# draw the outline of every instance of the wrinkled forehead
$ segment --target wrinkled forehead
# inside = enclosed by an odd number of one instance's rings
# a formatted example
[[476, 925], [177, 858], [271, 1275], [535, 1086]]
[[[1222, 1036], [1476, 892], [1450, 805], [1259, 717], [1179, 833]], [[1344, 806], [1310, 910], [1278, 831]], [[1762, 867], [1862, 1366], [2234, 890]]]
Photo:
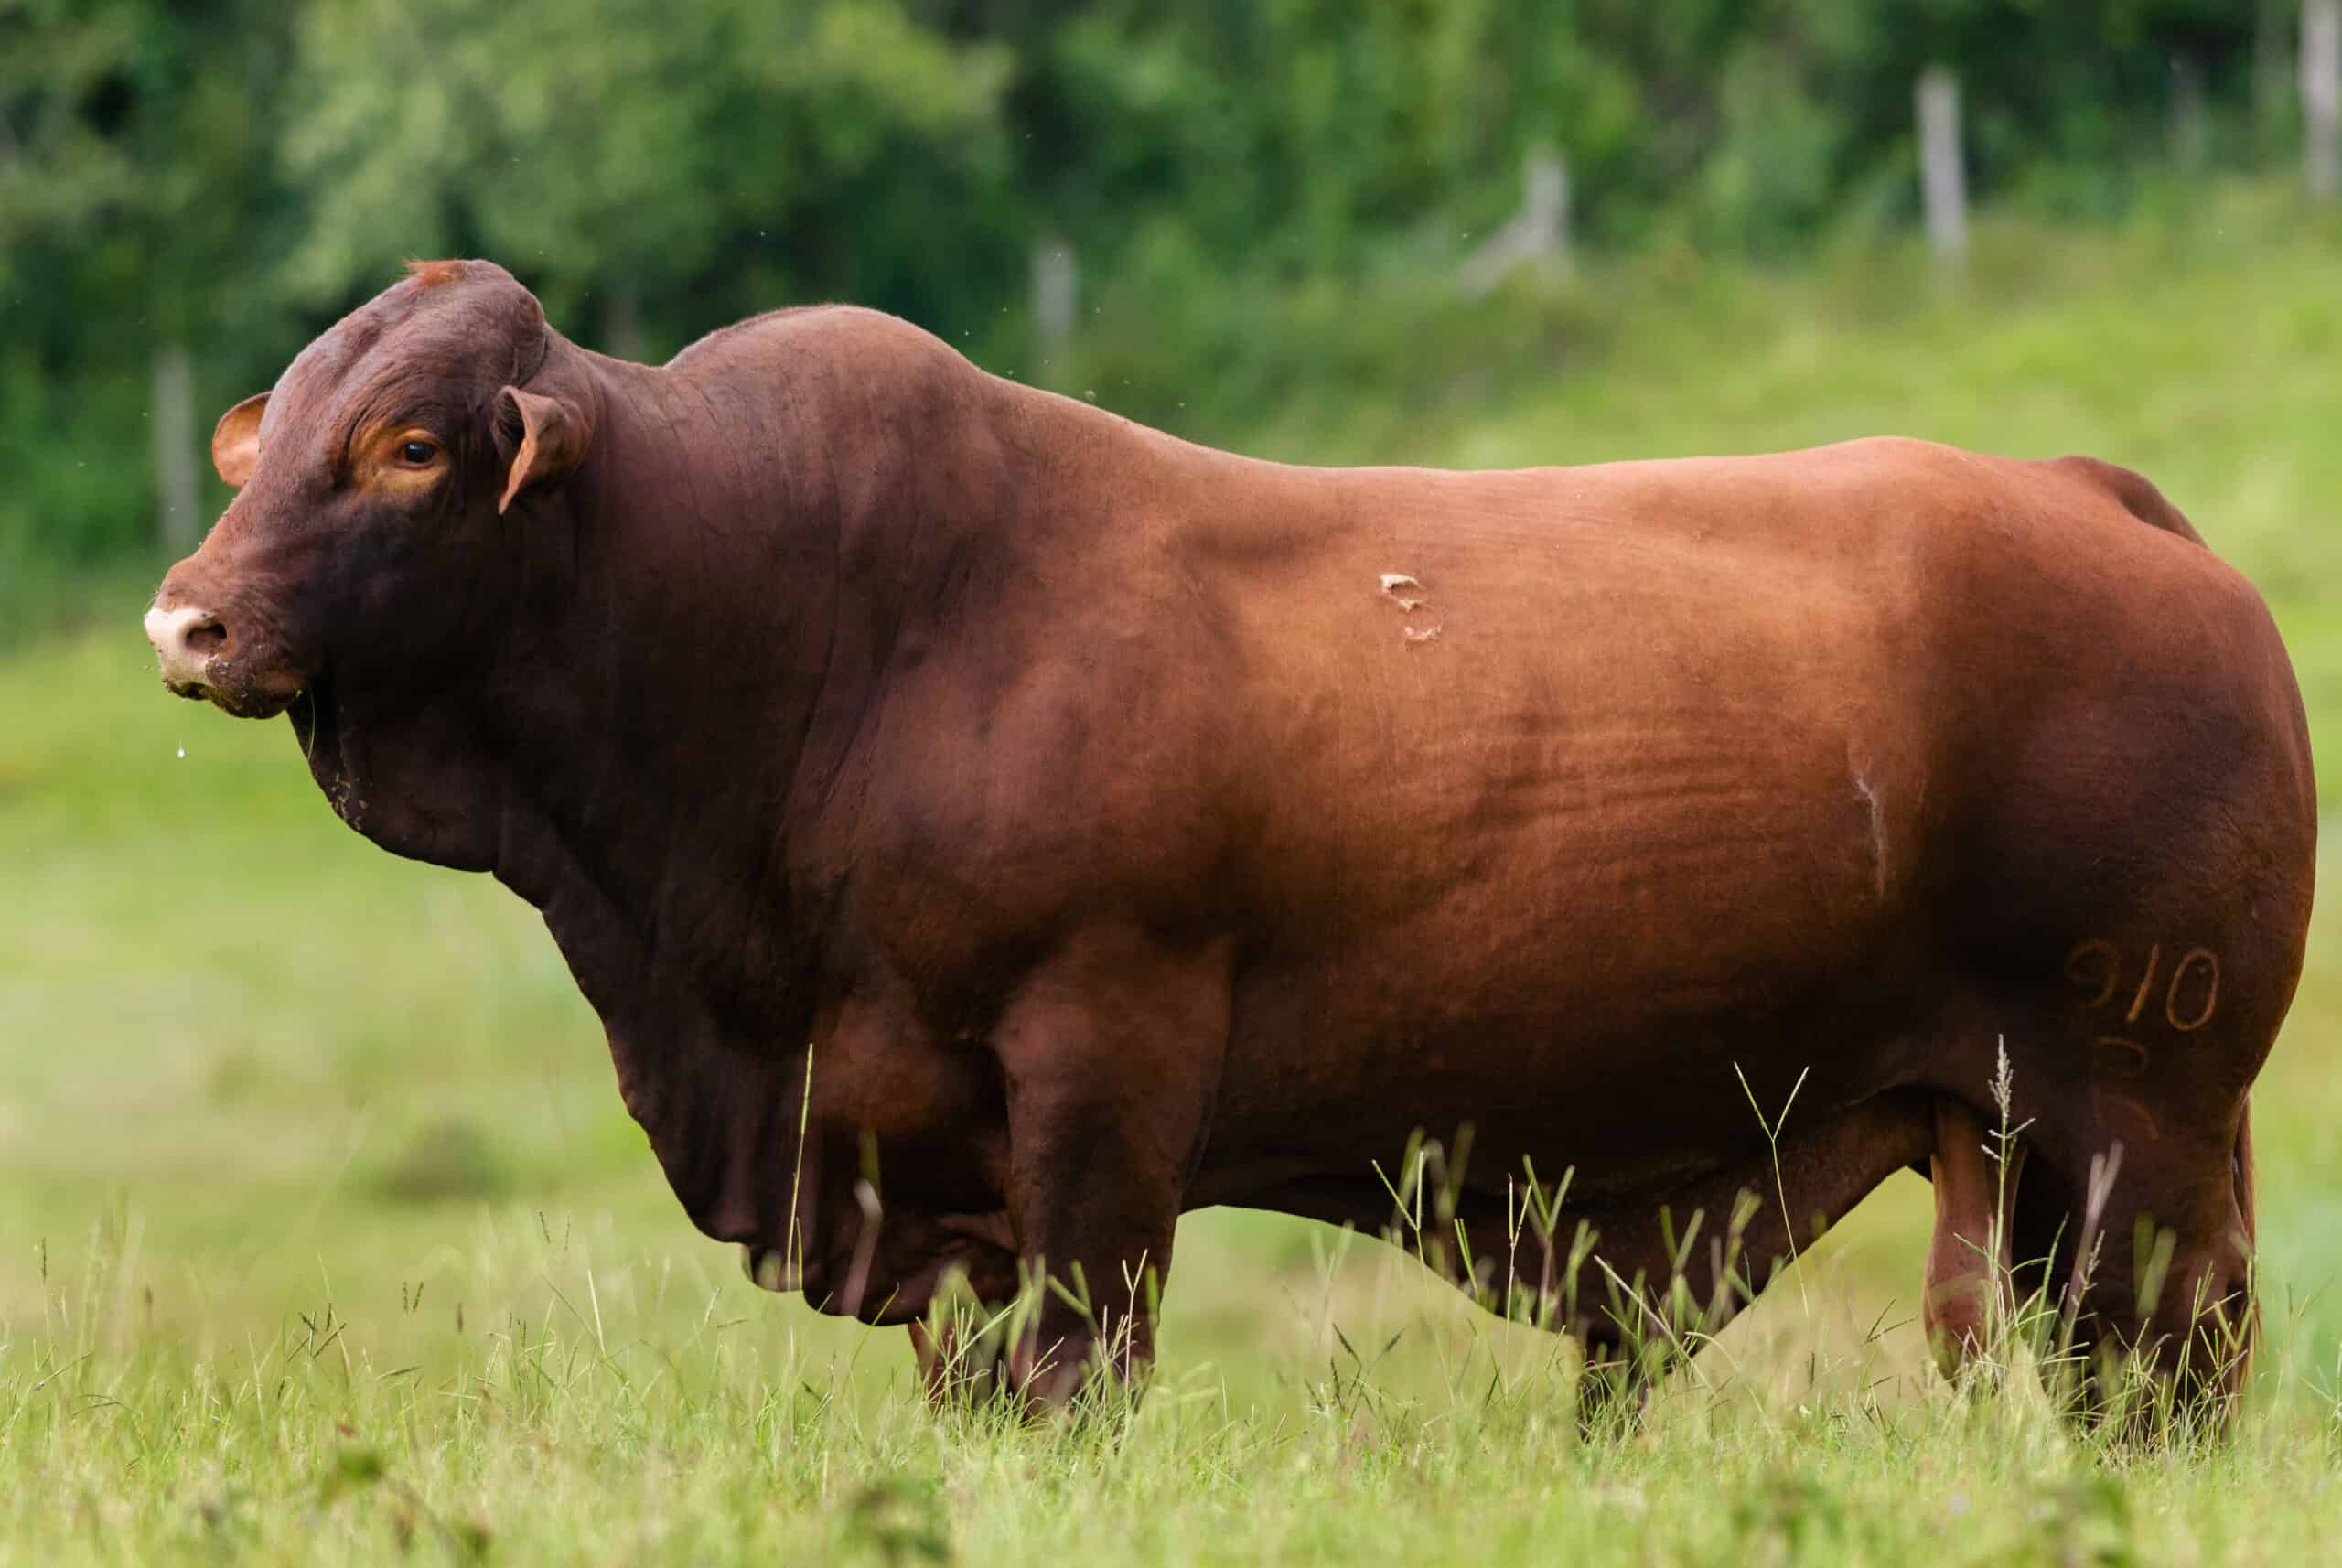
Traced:
[[548, 348], [544, 318], [532, 295], [501, 270], [480, 263], [434, 263], [359, 307], [307, 346], [279, 377], [263, 413], [259, 436], [264, 445], [280, 433], [311, 425], [357, 403], [371, 404], [404, 389], [468, 395], [465, 401], [484, 403], [501, 384], [525, 384], [542, 364]]

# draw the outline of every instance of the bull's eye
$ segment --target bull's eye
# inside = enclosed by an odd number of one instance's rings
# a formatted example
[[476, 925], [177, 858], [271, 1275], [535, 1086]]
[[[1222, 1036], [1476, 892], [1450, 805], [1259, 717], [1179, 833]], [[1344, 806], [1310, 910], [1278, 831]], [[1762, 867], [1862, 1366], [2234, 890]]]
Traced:
[[426, 467], [435, 459], [438, 449], [432, 442], [417, 439], [411, 439], [403, 443], [398, 449], [399, 458], [404, 465], [416, 467]]

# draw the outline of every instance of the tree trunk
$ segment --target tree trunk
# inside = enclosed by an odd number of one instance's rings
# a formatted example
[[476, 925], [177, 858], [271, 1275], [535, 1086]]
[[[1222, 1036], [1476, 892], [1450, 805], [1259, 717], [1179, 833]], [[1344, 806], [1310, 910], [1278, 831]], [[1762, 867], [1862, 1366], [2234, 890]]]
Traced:
[[2294, 16], [2299, 0], [2259, 0], [2253, 41], [2252, 99], [2253, 154], [2263, 165], [2292, 155], [2288, 143], [2295, 97], [2290, 49]]
[[646, 356], [646, 340], [641, 319], [639, 291], [631, 280], [616, 285], [605, 293], [602, 325], [603, 350], [617, 359], [640, 362]]
[[1457, 277], [1465, 292], [1475, 296], [1486, 295], [1520, 265], [1531, 264], [1566, 273], [1572, 263], [1569, 234], [1571, 190], [1566, 166], [1557, 150], [1542, 143], [1531, 148], [1524, 160], [1522, 204], [1515, 215], [1495, 231], [1463, 263]]
[[1058, 236], [1046, 236], [1037, 242], [1032, 252], [1033, 308], [1037, 339], [1037, 381], [1045, 385], [1062, 388], [1070, 384], [1071, 340], [1078, 306], [1078, 274], [1075, 254], [1069, 242]]
[[2209, 140], [2203, 73], [2193, 59], [2184, 54], [2175, 54], [2172, 63], [2172, 156], [2181, 171], [2191, 174], [2200, 171], [2208, 160]]
[[1964, 260], [1967, 248], [1967, 198], [1961, 135], [1960, 84], [1954, 73], [1938, 65], [1921, 72], [1915, 92], [1920, 140], [1922, 183], [1927, 228], [1938, 261], [1954, 265]]
[[195, 428], [191, 362], [186, 348], [176, 343], [165, 343], [156, 352], [152, 371], [152, 405], [149, 417], [153, 434], [158, 537], [170, 551], [183, 554], [192, 548], [201, 534], [199, 473]]
[[2305, 176], [2312, 194], [2320, 200], [2333, 200], [2342, 190], [2342, 0], [2303, 0], [2300, 70], [2304, 131]]

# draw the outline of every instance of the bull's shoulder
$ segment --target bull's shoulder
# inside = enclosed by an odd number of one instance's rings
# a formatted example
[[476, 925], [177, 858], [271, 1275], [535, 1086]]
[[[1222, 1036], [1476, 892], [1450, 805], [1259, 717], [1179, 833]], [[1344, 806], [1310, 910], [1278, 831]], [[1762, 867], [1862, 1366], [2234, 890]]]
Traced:
[[2044, 466], [2099, 491], [2118, 502], [2137, 520], [2196, 543], [2206, 542], [2186, 516], [2165, 498], [2153, 482], [2133, 470], [2088, 456], [2069, 456], [2052, 460]]

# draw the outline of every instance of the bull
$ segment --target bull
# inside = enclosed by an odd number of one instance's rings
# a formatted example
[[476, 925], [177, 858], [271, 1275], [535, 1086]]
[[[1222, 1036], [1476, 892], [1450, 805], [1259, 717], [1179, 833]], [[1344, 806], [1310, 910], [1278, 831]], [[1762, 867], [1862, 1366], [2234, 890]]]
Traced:
[[1418, 1128], [1471, 1128], [1475, 1155], [1445, 1182], [1456, 1276], [1486, 1296], [1552, 1295], [1552, 1257], [1519, 1247], [1524, 1172], [1559, 1173], [1537, 1230], [1604, 1283], [1552, 1317], [1607, 1365], [1676, 1292], [1735, 1311], [1824, 1223], [1906, 1167], [1934, 1181], [1924, 1314], [1948, 1365], [1977, 1353], [2009, 1291], [2030, 1284], [2059, 1305], [2080, 1348], [2125, 1348], [2211, 1401], [2233, 1392], [2252, 1326], [2250, 1089], [2279, 1031], [2304, 961], [2317, 817], [2297, 682], [2262, 599], [2143, 478], [2094, 460], [2010, 461], [1897, 438], [1773, 456], [1480, 472], [1288, 467], [1224, 454], [987, 373], [909, 324], [860, 308], [785, 309], [716, 332], [656, 369], [582, 349], [498, 266], [419, 264], [220, 419], [211, 450], [236, 499], [145, 618], [168, 687], [249, 719], [285, 714], [317, 785], [346, 823], [393, 854], [493, 875], [537, 908], [606, 1030], [620, 1090], [693, 1222], [822, 1308], [907, 1326], [936, 1387], [951, 1357], [934, 1316], [950, 1291], [994, 1305], [1055, 1277], [997, 1353], [999, 1373], [1041, 1407], [1144, 1363], [1183, 1210], [1232, 1204], [1371, 1227], [1391, 1211], [1383, 1165]]

